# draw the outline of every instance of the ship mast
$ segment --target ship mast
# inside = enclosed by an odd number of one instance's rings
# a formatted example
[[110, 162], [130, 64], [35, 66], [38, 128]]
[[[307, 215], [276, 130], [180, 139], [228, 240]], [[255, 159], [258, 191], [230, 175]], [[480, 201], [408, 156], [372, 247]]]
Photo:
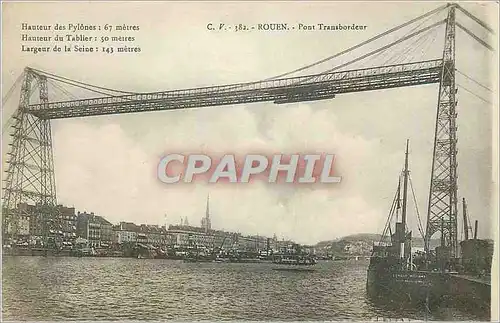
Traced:
[[406, 145], [405, 162], [404, 177], [403, 196], [402, 217], [402, 224], [404, 235], [404, 240], [406, 240], [406, 227], [407, 207], [407, 197], [408, 179], [409, 175], [408, 164], [408, 152], [409, 140], [407, 139]]
[[399, 219], [399, 215], [401, 210], [401, 176], [399, 176], [398, 186], [397, 191], [396, 211], [396, 223]]

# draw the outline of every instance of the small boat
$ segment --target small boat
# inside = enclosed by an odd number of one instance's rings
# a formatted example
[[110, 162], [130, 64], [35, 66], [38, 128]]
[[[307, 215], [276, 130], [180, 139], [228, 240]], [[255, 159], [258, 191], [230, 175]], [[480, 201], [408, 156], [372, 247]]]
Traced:
[[279, 253], [273, 255], [273, 263], [275, 266], [272, 270], [285, 271], [296, 271], [309, 272], [314, 271], [314, 268], [310, 268], [317, 263], [315, 257], [302, 251], [301, 247], [297, 244], [293, 244], [292, 246], [283, 250]]
[[213, 257], [209, 256], [201, 256], [195, 257], [197, 256], [190, 256], [192, 257], [187, 257], [183, 259], [183, 261], [188, 263], [201, 262], [214, 262], [215, 260]]
[[231, 257], [230, 259], [229, 257], [229, 262], [236, 263], [261, 263], [262, 261], [261, 259], [257, 258], [251, 258], [235, 257]]
[[216, 256], [215, 260], [214, 261], [214, 262], [219, 263], [226, 263], [230, 262], [230, 259], [228, 257], [224, 257]]
[[278, 271], [282, 271], [299, 272], [312, 272], [316, 270], [313, 268], [292, 267], [275, 267], [277, 268], [273, 268], [273, 270]]
[[192, 263], [197, 262], [214, 262], [215, 260], [215, 256], [204, 252], [195, 251], [197, 252], [189, 253], [183, 258], [184, 262]]

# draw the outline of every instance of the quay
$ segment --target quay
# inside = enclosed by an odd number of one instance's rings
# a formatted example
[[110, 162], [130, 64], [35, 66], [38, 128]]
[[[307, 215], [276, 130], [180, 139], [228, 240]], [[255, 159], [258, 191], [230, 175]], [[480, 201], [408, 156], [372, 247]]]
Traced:
[[491, 308], [491, 276], [478, 276], [455, 274], [451, 274], [449, 281], [449, 294], [459, 302], [460, 302], [461, 306], [477, 310], [490, 312]]

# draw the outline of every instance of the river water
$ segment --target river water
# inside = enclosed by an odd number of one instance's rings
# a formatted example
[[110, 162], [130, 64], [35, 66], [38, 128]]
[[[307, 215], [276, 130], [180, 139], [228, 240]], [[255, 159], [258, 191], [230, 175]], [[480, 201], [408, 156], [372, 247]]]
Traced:
[[[388, 318], [424, 319], [424, 312], [417, 310], [391, 310], [374, 305], [365, 297], [366, 261], [334, 261], [318, 263], [314, 272], [284, 272], [272, 270], [273, 264], [201, 263], [184, 263], [180, 261], [119, 258], [13, 257], [4, 257], [3, 262], [3, 320], [10, 320], [222, 320], [370, 320]], [[427, 319], [444, 320], [476, 320], [477, 318], [453, 308], [445, 308], [431, 314]]]

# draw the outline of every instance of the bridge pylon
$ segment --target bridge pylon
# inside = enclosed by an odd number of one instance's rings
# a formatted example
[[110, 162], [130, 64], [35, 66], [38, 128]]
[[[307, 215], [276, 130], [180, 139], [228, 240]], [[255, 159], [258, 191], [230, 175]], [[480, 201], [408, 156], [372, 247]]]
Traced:
[[42, 106], [48, 104], [48, 89], [47, 78], [34, 72], [29, 68], [25, 68], [21, 89], [19, 105], [13, 116], [13, 123], [10, 136], [12, 136], [6, 162], [7, 167], [2, 205], [2, 235], [4, 244], [17, 240], [23, 236], [38, 235], [46, 241], [50, 232], [56, 232], [58, 228], [56, 221], [58, 212], [57, 207], [52, 143], [51, 126], [50, 120], [37, 117], [28, 111], [31, 96], [38, 87], [39, 102]]
[[434, 144], [428, 207], [427, 225], [425, 237], [425, 247], [428, 252], [430, 240], [435, 233], [440, 232], [443, 250], [446, 250], [447, 258], [453, 258], [458, 257], [457, 229], [457, 129], [456, 94], [457, 90], [455, 82], [455, 11], [456, 5], [450, 4], [448, 12], [446, 26], [442, 68], [438, 100], [434, 139]]

